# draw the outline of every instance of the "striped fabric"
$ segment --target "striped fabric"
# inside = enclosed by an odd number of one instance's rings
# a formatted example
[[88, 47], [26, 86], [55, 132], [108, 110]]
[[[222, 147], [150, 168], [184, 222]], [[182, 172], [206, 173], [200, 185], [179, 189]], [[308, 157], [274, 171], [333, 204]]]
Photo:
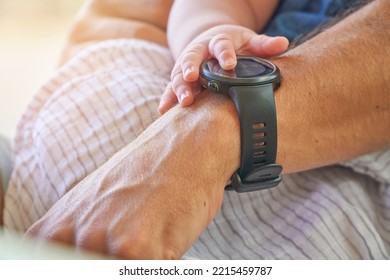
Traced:
[[[128, 143], [132, 141], [151, 123], [158, 117], [157, 108], [160, 96], [169, 79], [172, 62], [167, 49], [149, 42], [137, 40], [114, 40], [101, 43], [84, 51], [58, 71], [36, 94], [20, 120], [13, 148], [14, 168], [5, 201], [4, 221], [7, 228], [25, 231], [69, 190]], [[286, 176], [281, 185], [274, 189], [244, 194], [226, 192], [222, 210], [184, 257], [190, 259], [381, 259], [388, 259], [390, 254], [390, 150], [372, 154], [342, 164]]]

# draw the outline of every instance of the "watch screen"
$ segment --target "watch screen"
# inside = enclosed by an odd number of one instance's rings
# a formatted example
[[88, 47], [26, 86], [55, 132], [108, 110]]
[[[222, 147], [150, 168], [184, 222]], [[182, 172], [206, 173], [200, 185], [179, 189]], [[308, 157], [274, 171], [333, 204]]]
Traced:
[[229, 70], [227, 71], [221, 68], [221, 67], [216, 59], [211, 59], [207, 62], [207, 66], [209, 69], [209, 71], [217, 75], [233, 78], [249, 78], [263, 76], [271, 73], [275, 70], [271, 66], [253, 58], [238, 58], [237, 65], [233, 70]]

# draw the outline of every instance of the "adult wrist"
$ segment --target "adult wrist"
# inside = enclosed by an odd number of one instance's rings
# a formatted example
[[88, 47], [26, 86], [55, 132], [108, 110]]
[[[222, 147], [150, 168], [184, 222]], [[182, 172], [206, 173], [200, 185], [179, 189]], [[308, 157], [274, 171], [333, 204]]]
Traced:
[[315, 155], [313, 151], [315, 147], [312, 142], [312, 136], [317, 134], [319, 127], [315, 126], [315, 122], [307, 116], [312, 112], [309, 110], [311, 100], [307, 100], [307, 95], [311, 92], [316, 92], [315, 85], [309, 81], [305, 81], [300, 73], [301, 65], [299, 57], [289, 56], [287, 55], [276, 58], [270, 60], [277, 65], [280, 70], [281, 76], [281, 86], [275, 93], [275, 104], [277, 116], [278, 137], [276, 163], [282, 165], [284, 174], [306, 170], [313, 167]]
[[183, 108], [178, 106], [171, 110], [174, 115], [176, 110], [178, 110], [177, 115], [180, 115], [179, 122], [184, 122], [191, 129], [195, 132], [199, 129], [199, 124], [205, 132], [196, 142], [201, 145], [207, 150], [207, 155], [208, 168], [213, 170], [212, 174], [221, 180], [222, 188], [229, 181], [232, 174], [238, 169], [240, 161], [240, 141], [239, 118], [235, 107], [231, 99], [228, 96], [212, 93], [206, 90], [200, 94], [191, 107], [187, 108]]

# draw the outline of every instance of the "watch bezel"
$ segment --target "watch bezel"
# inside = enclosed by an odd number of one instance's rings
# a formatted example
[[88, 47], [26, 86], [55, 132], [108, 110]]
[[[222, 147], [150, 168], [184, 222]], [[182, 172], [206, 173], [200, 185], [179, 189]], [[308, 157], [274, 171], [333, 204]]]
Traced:
[[280, 74], [278, 67], [275, 64], [268, 60], [261, 58], [249, 56], [237, 56], [238, 61], [242, 59], [248, 60], [248, 59], [256, 61], [260, 61], [260, 63], [265, 64], [271, 68], [272, 68], [272, 72], [267, 74], [253, 77], [249, 77], [237, 78], [233, 77], [223, 76], [219, 74], [216, 74], [208, 69], [207, 63], [211, 60], [217, 60], [214, 58], [210, 58], [202, 63], [201, 68], [200, 75], [209, 80], [212, 80], [226, 84], [237, 85], [258, 85], [263, 84], [274, 83], [279, 84]]

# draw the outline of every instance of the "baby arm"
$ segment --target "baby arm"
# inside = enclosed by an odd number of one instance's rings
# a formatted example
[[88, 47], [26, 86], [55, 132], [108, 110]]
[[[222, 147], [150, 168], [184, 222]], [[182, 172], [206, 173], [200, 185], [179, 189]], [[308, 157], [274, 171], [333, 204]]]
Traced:
[[122, 38], [132, 38], [150, 41], [165, 46], [167, 45], [166, 34], [166, 30], [168, 18], [173, 0], [152, 0], [146, 1], [110, 0], [91, 0], [85, 2], [73, 23], [60, 59], [61, 66], [82, 50], [100, 41]]
[[[289, 42], [283, 37], [276, 37], [272, 38], [264, 35], [259, 35], [255, 32], [263, 28], [273, 13], [278, 1], [273, 1], [230, 1], [228, 6], [225, 1], [194, 1], [188, 2], [176, 1], [172, 8], [168, 25], [168, 42], [172, 53], [176, 60], [171, 76], [171, 82], [167, 87], [161, 99], [159, 110], [163, 114], [178, 101], [183, 106], [188, 106], [192, 104], [195, 94], [201, 90], [198, 81], [200, 64], [210, 56], [217, 58], [224, 70], [232, 70], [236, 64], [236, 54], [242, 54], [266, 57], [274, 56], [286, 51]], [[198, 11], [195, 15], [192, 11]]]

